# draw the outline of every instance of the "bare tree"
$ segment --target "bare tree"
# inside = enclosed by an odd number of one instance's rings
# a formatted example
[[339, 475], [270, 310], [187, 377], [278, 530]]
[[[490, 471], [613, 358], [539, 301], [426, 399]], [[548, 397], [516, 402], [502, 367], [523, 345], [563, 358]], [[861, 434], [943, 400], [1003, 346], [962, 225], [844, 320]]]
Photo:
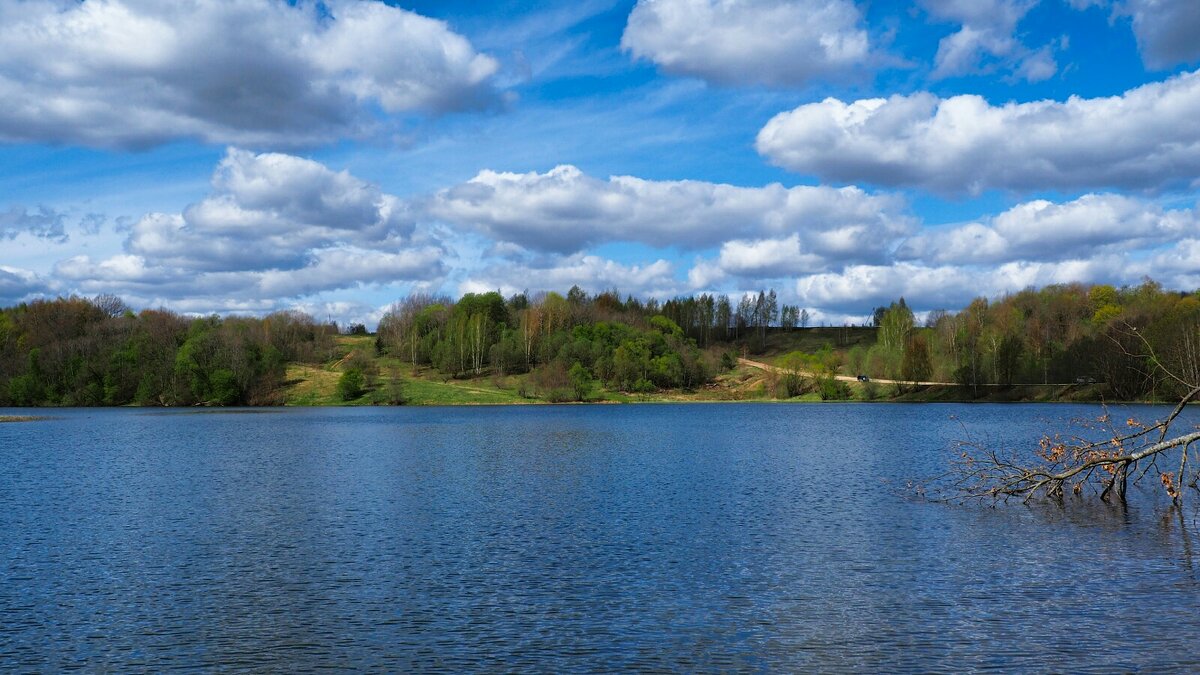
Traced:
[[114, 318], [121, 316], [131, 308], [118, 296], [111, 294], [101, 294], [94, 297], [91, 302], [94, 306], [103, 312], [107, 317]]
[[1035, 453], [1006, 452], [974, 443], [961, 443], [961, 452], [948, 473], [934, 482], [934, 498], [950, 501], [981, 501], [1000, 502], [1017, 499], [1023, 502], [1041, 498], [1059, 499], [1069, 492], [1075, 495], [1093, 494], [1104, 500], [1125, 501], [1129, 484], [1148, 478], [1157, 481], [1175, 502], [1182, 500], [1186, 487], [1200, 492], [1200, 460], [1193, 458], [1189, 469], [1189, 454], [1200, 439], [1200, 427], [1188, 427], [1179, 420], [1187, 405], [1200, 399], [1200, 382], [1192, 381], [1165, 366], [1147, 340], [1130, 326], [1126, 332], [1137, 340], [1143, 351], [1131, 354], [1183, 387], [1184, 394], [1168, 415], [1157, 421], [1146, 422], [1130, 417], [1120, 428], [1107, 412], [1085, 428], [1085, 434], [1065, 436], [1061, 433], [1043, 436]]

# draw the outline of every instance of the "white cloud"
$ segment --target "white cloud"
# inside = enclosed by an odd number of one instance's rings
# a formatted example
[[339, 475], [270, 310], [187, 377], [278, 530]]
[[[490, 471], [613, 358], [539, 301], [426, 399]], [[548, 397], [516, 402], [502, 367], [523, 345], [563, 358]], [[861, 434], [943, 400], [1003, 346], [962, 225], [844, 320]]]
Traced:
[[794, 234], [784, 239], [769, 239], [749, 241], [735, 240], [722, 245], [718, 260], [719, 266], [725, 271], [734, 275], [763, 278], [801, 275], [823, 270], [826, 266], [826, 261], [822, 257], [805, 251], [798, 236]]
[[809, 276], [797, 280], [795, 290], [800, 303], [806, 306], [856, 308], [866, 313], [873, 307], [893, 301], [902, 296], [911, 304], [921, 307], [931, 302], [937, 304], [949, 298], [954, 306], [963, 306], [980, 290], [968, 270], [954, 267], [928, 267], [905, 263], [892, 265], [852, 266], [840, 271]]
[[343, 328], [357, 323], [362, 324], [373, 330], [390, 306], [377, 307], [360, 302], [350, 301], [312, 301], [291, 304], [287, 309], [303, 312], [319, 321], [333, 321]]
[[989, 189], [1085, 189], [1104, 187], [1156, 189], [1195, 181], [1200, 168], [1200, 73], [1192, 72], [1142, 86], [1115, 97], [991, 105], [981, 97], [968, 95], [941, 99], [930, 93], [846, 102], [830, 98], [774, 116], [757, 135], [756, 149], [773, 163], [798, 172], [815, 174], [823, 179], [921, 187], [947, 193], [978, 192]]
[[404, 202], [345, 172], [335, 172], [312, 160], [276, 153], [255, 154], [231, 148], [213, 173], [213, 194], [179, 214], [148, 214], [133, 225], [127, 249], [163, 264], [207, 271], [293, 267], [302, 263], [312, 249], [343, 243], [365, 246], [398, 245], [413, 232], [414, 224]]
[[[689, 284], [695, 289], [707, 289], [731, 277], [755, 281], [800, 276], [828, 270], [831, 261], [824, 257], [807, 251], [799, 236], [794, 234], [788, 237], [779, 239], [733, 240], [721, 245], [718, 257], [714, 260], [699, 260], [688, 273]], [[869, 250], [882, 252], [881, 245], [886, 246], [891, 239], [870, 242]]]
[[897, 257], [936, 263], [984, 263], [1020, 260], [1051, 261], [1094, 255], [1103, 250], [1137, 250], [1179, 240], [1186, 236], [1200, 236], [1200, 216], [1193, 210], [1168, 210], [1152, 202], [1116, 194], [1088, 194], [1067, 203], [1053, 203], [1042, 199], [1020, 204], [992, 218], [940, 231], [928, 231], [907, 240], [898, 248]]
[[636, 58], [650, 60], [669, 73], [697, 77], [721, 84], [790, 86], [801, 85], [815, 79], [844, 74], [865, 65], [871, 54], [867, 32], [861, 27], [862, 15], [851, 0], [639, 0], [629, 17], [620, 45]]
[[164, 301], [211, 299], [234, 297], [259, 299], [274, 307], [278, 299], [303, 297], [320, 292], [428, 278], [444, 273], [440, 261], [441, 249], [427, 247], [392, 253], [348, 247], [315, 251], [310, 262], [302, 267], [196, 273], [189, 269], [160, 266], [139, 255], [121, 255], [95, 262], [87, 256], [78, 256], [62, 261], [55, 266], [55, 275], [87, 293], [111, 292]]
[[795, 290], [800, 304], [851, 312], [867, 312], [873, 307], [883, 305], [902, 297], [917, 310], [963, 308], [976, 296], [994, 297], [1033, 286], [1078, 282], [1125, 282], [1136, 280], [1119, 255], [1091, 259], [1062, 261], [1057, 263], [1012, 262], [984, 271], [970, 266], [930, 265], [904, 262], [876, 266], [862, 265], [797, 279]]
[[475, 271], [459, 287], [459, 293], [499, 291], [506, 296], [523, 290], [563, 292], [575, 284], [592, 293], [615, 288], [623, 293], [664, 298], [680, 293], [684, 285], [674, 279], [674, 267], [667, 261], [661, 259], [641, 265], [626, 265], [594, 255], [576, 254], [555, 259], [542, 266], [498, 265]]
[[125, 253], [96, 261], [83, 254], [56, 263], [55, 276], [87, 293], [108, 292], [128, 294], [147, 302], [206, 298], [215, 307], [233, 307], [238, 298], [257, 298], [276, 308], [280, 299], [305, 297], [323, 291], [437, 278], [445, 274], [442, 248], [431, 243], [416, 243], [412, 237], [414, 226], [403, 201], [345, 172], [335, 172], [314, 161], [283, 154], [255, 154], [231, 148], [214, 173], [212, 195], [177, 214], [149, 213], [134, 224], [125, 243]]
[[1200, 238], [1195, 237], [1182, 240], [1148, 258], [1140, 271], [1142, 276], [1153, 278], [1169, 288], [1194, 290], [1200, 288]]
[[466, 183], [438, 192], [427, 206], [430, 215], [458, 225], [475, 228], [500, 241], [514, 243], [531, 250], [571, 253], [592, 245], [620, 241], [695, 249], [712, 247], [737, 238], [752, 239], [798, 235], [813, 254], [866, 259], [879, 253], [878, 243], [909, 231], [902, 198], [892, 195], [872, 195], [853, 187], [839, 188], [802, 186], [789, 188], [776, 184], [751, 188], [695, 181], [651, 181], [629, 176], [616, 176], [603, 181], [586, 175], [573, 166], [561, 166], [545, 173], [501, 173], [485, 170]]
[[935, 60], [934, 78], [941, 78], [988, 72], [1001, 68], [1010, 71], [1017, 77], [1033, 82], [1050, 78], [1058, 69], [1049, 45], [1035, 50], [1025, 45], [1014, 36], [1018, 24], [1028, 11], [1037, 4], [1037, 0], [921, 0], [921, 4], [934, 19], [960, 23], [960, 29], [940, 41]]
[[495, 97], [489, 81], [499, 66], [492, 58], [475, 52], [470, 43], [444, 23], [371, 0], [346, 0], [292, 5], [281, 0], [241, 0], [234, 2], [135, 0], [34, 0], [0, 5], [0, 99], [0, 140], [69, 143], [106, 147], [145, 147], [178, 138], [195, 138], [206, 142], [295, 146], [318, 143], [364, 132], [373, 122], [374, 112], [442, 111], [480, 107]]

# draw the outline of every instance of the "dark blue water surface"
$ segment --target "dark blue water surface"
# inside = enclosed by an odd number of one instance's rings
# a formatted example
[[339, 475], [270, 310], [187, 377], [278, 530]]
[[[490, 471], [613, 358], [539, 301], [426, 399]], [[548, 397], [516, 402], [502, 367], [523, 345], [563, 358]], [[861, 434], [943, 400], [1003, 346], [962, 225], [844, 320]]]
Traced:
[[0, 665], [6, 670], [161, 670], [182, 667], [297, 671], [318, 668], [440, 671], [785, 670], [1200, 670], [1200, 585], [1190, 511], [953, 507], [914, 500], [904, 484], [944, 467], [950, 442], [966, 433], [1002, 444], [1034, 440], [1043, 429], [1098, 409], [1078, 406], [828, 405], [733, 405], [486, 408], [290, 409], [261, 413], [123, 410], [53, 410], [51, 420], [0, 425]]

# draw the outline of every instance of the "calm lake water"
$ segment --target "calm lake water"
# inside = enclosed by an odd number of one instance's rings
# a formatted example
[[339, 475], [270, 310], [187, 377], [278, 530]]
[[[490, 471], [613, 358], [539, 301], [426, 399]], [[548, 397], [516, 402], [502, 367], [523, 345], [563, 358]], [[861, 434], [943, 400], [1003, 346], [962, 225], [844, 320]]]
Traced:
[[52, 410], [48, 421], [0, 425], [0, 663], [3, 670], [161, 670], [179, 667], [297, 671], [318, 668], [441, 671], [682, 671], [1133, 670], [1200, 669], [1200, 577], [1194, 513], [1172, 514], [1148, 505], [1131, 510], [949, 507], [911, 499], [904, 481], [936, 474], [963, 428], [997, 443], [1033, 441], [1042, 430], [1074, 416], [1096, 416], [1094, 406], [809, 404], [381, 409], [293, 409], [251, 413], [138, 410]]

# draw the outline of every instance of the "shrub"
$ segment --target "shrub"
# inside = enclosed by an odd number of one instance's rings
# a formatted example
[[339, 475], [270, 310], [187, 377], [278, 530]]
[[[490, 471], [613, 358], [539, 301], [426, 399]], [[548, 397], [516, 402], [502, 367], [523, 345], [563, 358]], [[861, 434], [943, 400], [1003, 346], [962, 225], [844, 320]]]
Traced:
[[362, 371], [356, 368], [351, 368], [343, 373], [338, 382], [337, 387], [337, 392], [342, 401], [350, 401], [359, 398], [365, 393], [363, 387], [363, 375]]
[[573, 400], [573, 391], [567, 370], [560, 361], [553, 361], [534, 370], [531, 376], [532, 383], [536, 391], [547, 401], [557, 403]]
[[812, 390], [808, 379], [798, 373], [793, 372], [783, 373], [778, 382], [777, 390], [782, 398], [791, 398], [800, 396]]
[[720, 362], [720, 366], [723, 371], [728, 371], [734, 369], [738, 364], [736, 352], [730, 350], [722, 353]]
[[585, 401], [592, 387], [593, 379], [589, 371], [578, 362], [575, 362], [569, 371], [568, 376], [577, 401]]
[[847, 383], [836, 379], [832, 374], [818, 378], [817, 387], [820, 398], [824, 401], [835, 401], [848, 400], [851, 398], [850, 389]]
[[388, 405], [402, 405], [406, 403], [401, 376], [398, 368], [394, 368], [389, 371], [385, 384], [382, 388], [382, 402]]

